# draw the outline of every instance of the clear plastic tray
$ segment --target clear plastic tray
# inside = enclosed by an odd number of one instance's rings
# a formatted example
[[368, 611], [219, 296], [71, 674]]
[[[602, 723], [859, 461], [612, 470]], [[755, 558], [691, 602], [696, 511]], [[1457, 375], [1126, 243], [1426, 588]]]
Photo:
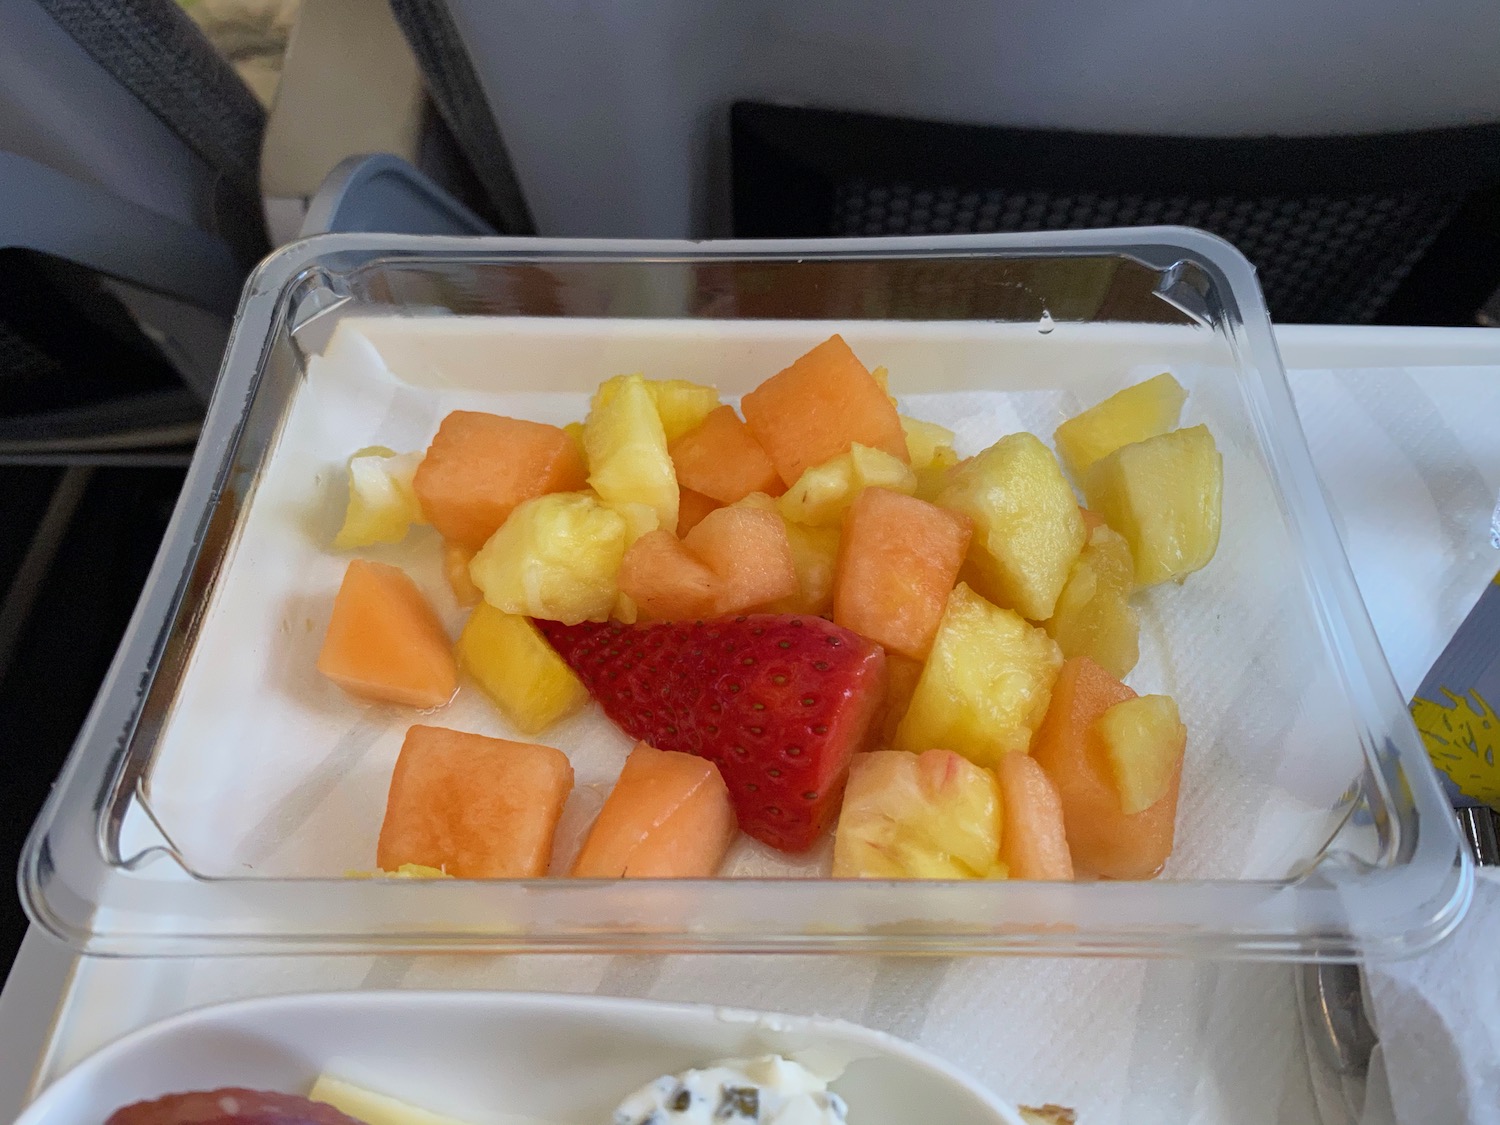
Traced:
[[[34, 920], [84, 951], [131, 954], [450, 949], [1113, 953], [1271, 957], [1402, 955], [1427, 947], [1459, 920], [1473, 872], [1360, 602], [1312, 467], [1250, 266], [1225, 242], [1182, 228], [1039, 235], [760, 243], [595, 243], [329, 234], [288, 247], [265, 262], [248, 286], [209, 419], [173, 523], [115, 665], [22, 859], [22, 895]], [[421, 449], [445, 411], [464, 405], [561, 423], [580, 416], [596, 382], [622, 370], [711, 381], [736, 397], [835, 329], [871, 364], [884, 364], [907, 412], [951, 425], [965, 454], [1021, 427], [1047, 438], [1060, 419], [1134, 380], [1169, 369], [1190, 389], [1186, 422], [1208, 422], [1226, 458], [1224, 533], [1217, 559], [1183, 586], [1152, 590], [1143, 600], [1143, 657], [1131, 684], [1176, 695], [1190, 731], [1174, 858], [1153, 883], [894, 883], [826, 880], [826, 851], [792, 861], [748, 841], [737, 846], [721, 879], [698, 881], [397, 881], [346, 877], [371, 865], [389, 771], [411, 714], [350, 701], [311, 670], [345, 558], [326, 547], [338, 521], [343, 459], [365, 444]], [[563, 823], [574, 836], [607, 790], [628, 742], [591, 708], [544, 736], [570, 753], [580, 782]], [[375, 555], [406, 564], [456, 626], [460, 616], [437, 571], [435, 543], [422, 536]], [[468, 687], [436, 722], [505, 736], [505, 722]]]

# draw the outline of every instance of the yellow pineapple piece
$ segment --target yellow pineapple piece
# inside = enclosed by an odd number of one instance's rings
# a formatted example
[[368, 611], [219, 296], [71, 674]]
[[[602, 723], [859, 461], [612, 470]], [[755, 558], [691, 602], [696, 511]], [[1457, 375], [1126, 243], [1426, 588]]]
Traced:
[[1207, 426], [1199, 425], [1158, 436], [1123, 447], [1096, 463], [1087, 475], [1084, 486], [1090, 507], [1127, 540], [1132, 554], [1137, 588], [1149, 586], [1170, 579], [1181, 579], [1206, 565], [1215, 553], [1219, 539], [1222, 502], [1222, 458]]
[[1006, 752], [1028, 750], [1032, 734], [1045, 716], [1053, 683], [1064, 659], [1054, 640], [1010, 610], [997, 608], [961, 583], [950, 594], [933, 646], [905, 715], [897, 729], [893, 745], [899, 750], [919, 752], [936, 747], [951, 749], [979, 765], [991, 766]]
[[914, 496], [935, 504], [948, 481], [949, 470], [959, 464], [959, 459], [954, 449], [950, 446], [939, 446], [934, 450], [930, 463], [923, 468], [914, 470], [917, 477], [917, 485]]
[[609, 381], [616, 386], [607, 394], [599, 392], [584, 427], [584, 443], [590, 475], [587, 482], [606, 504], [639, 503], [654, 508], [661, 527], [676, 528], [679, 494], [673, 462], [668, 454], [666, 433], [647, 383], [640, 375], [628, 375]]
[[572, 421], [564, 425], [563, 429], [573, 441], [583, 463], [587, 465], [587, 455], [584, 443], [584, 423], [579, 421]]
[[1052, 453], [1032, 434], [1023, 432], [1006, 436], [984, 451], [951, 470], [937, 503], [970, 516], [975, 526], [967, 557], [974, 567], [980, 593], [995, 603], [1015, 610], [1031, 621], [1049, 619], [1069, 574], [1084, 545], [1087, 536], [1076, 498]]
[[1169, 373], [1163, 373], [1119, 392], [1062, 424], [1055, 432], [1054, 439], [1059, 455], [1076, 480], [1081, 480], [1094, 463], [1123, 446], [1163, 434], [1177, 428], [1187, 393]]
[[514, 727], [525, 735], [534, 735], [580, 708], [589, 698], [584, 685], [526, 617], [506, 613], [482, 602], [473, 611], [457, 641], [456, 652], [461, 666], [472, 676]]
[[[900, 419], [905, 435], [911, 468], [918, 473], [932, 465], [940, 450], [946, 449], [949, 455], [953, 454], [954, 432], [940, 425], [901, 415]], [[955, 454], [951, 463], [957, 463]]]
[[411, 524], [425, 522], [413, 486], [413, 478], [422, 458], [422, 453], [397, 454], [385, 447], [370, 447], [356, 452], [348, 461], [348, 499], [344, 521], [333, 542], [335, 549], [351, 549], [379, 543], [395, 543], [405, 538]]
[[854, 443], [848, 452], [807, 470], [777, 502], [781, 514], [789, 521], [813, 527], [826, 527], [839, 524], [861, 490], [867, 487], [876, 486], [911, 495], [916, 487], [916, 475], [908, 465], [884, 451]]
[[[766, 612], [786, 613], [825, 614], [831, 612], [834, 581], [841, 533], [838, 527], [811, 527], [789, 521], [782, 516], [799, 584], [799, 593], [764, 606]], [[746, 506], [781, 514], [776, 500], [763, 493], [751, 493], [738, 502], [738, 506]]]
[[881, 365], [871, 370], [872, 377], [893, 406], [898, 406], [897, 399], [889, 393], [889, 372], [887, 367]]
[[708, 415], [720, 405], [717, 388], [682, 380], [647, 380], [638, 375], [620, 375], [603, 382], [596, 391], [591, 405], [594, 410], [599, 410], [611, 401], [629, 379], [641, 379], [656, 408], [668, 442], [673, 441], [699, 426]]
[[1184, 753], [1187, 733], [1174, 701], [1166, 695], [1146, 695], [1123, 701], [1109, 708], [1095, 722], [1092, 729], [1098, 736], [1125, 814], [1131, 815], [1148, 809], [1164, 796], [1170, 787]]
[[892, 878], [969, 879], [1004, 877], [999, 855], [1002, 809], [998, 784], [993, 773], [948, 750], [930, 749], [919, 755], [897, 751], [877, 751], [854, 756], [835, 835], [832, 875], [837, 878]]
[[1128, 600], [1134, 588], [1134, 566], [1128, 542], [1106, 525], [1094, 528], [1059, 597], [1052, 617], [1043, 626], [1057, 642], [1065, 658], [1088, 656], [1118, 679], [1123, 679], [1139, 660], [1139, 617]]
[[470, 576], [489, 604], [505, 612], [576, 624], [585, 620], [606, 621], [618, 595], [617, 577], [624, 551], [627, 532], [624, 518], [595, 499], [583, 493], [554, 493], [521, 503], [470, 563]]
[[656, 509], [644, 503], [625, 501], [612, 503], [605, 502], [605, 506], [618, 513], [626, 523], [626, 547], [642, 536], [661, 527], [660, 517]]

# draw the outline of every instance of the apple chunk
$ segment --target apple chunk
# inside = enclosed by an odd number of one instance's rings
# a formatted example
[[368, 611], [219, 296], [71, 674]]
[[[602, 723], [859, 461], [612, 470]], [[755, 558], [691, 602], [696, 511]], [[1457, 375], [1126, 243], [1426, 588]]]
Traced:
[[1185, 750], [1186, 729], [1181, 722], [1175, 702], [1166, 695], [1145, 695], [1115, 704], [1096, 720], [1095, 727], [1121, 800], [1123, 812], [1128, 815], [1147, 810], [1166, 794]]

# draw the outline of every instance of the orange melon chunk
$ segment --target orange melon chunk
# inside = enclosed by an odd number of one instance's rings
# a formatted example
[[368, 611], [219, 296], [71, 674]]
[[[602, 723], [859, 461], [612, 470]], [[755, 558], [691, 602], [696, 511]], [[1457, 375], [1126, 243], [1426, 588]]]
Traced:
[[460, 607], [469, 608], [478, 604], [482, 600], [483, 594], [473, 582], [469, 572], [469, 566], [476, 552], [461, 545], [445, 541], [443, 548], [443, 568], [450, 587], [457, 602]]
[[706, 516], [723, 505], [711, 498], [687, 488], [679, 488], [679, 514], [676, 530], [679, 537], [684, 536]]
[[736, 613], [798, 594], [800, 585], [784, 521], [777, 513], [746, 507], [725, 507], [708, 514], [682, 541], [717, 577], [719, 585], [714, 605], [715, 615]]
[[785, 488], [765, 451], [732, 407], [726, 405], [714, 409], [700, 425], [671, 444], [669, 449], [680, 487], [693, 490], [722, 504], [731, 504], [754, 492], [778, 495]]
[[412, 482], [425, 518], [447, 539], [477, 552], [521, 502], [552, 492], [581, 490], [587, 482], [587, 470], [573, 438], [560, 427], [479, 412], [453, 411], [443, 420]]
[[1053, 782], [1061, 798], [1066, 834], [1074, 866], [1078, 874], [1119, 879], [1147, 879], [1158, 873], [1173, 848], [1181, 763], [1180, 756], [1162, 797], [1143, 811], [1126, 815], [1095, 722], [1114, 705], [1136, 697], [1134, 692], [1089, 658], [1079, 657], [1065, 661], [1054, 685], [1048, 711], [1032, 742], [1031, 754]]
[[662, 620], [693, 620], [713, 615], [720, 585], [715, 573], [667, 530], [655, 530], [638, 539], [625, 551], [618, 577], [620, 592], [635, 601], [640, 618]]
[[896, 407], [840, 335], [834, 335], [744, 397], [740, 405], [750, 431], [766, 451], [785, 485], [792, 486], [805, 470], [848, 452], [853, 442], [879, 449], [906, 463], [910, 461], [905, 436]]
[[390, 565], [359, 559], [350, 562], [337, 596], [317, 665], [319, 671], [350, 693], [368, 699], [426, 709], [441, 706], [451, 698], [457, 686], [457, 668], [448, 637], [439, 618], [414, 583], [402, 570]]
[[1010, 877], [1017, 879], [1066, 881], [1074, 879], [1073, 865], [1067, 841], [1061, 799], [1055, 786], [1035, 760], [1025, 753], [1011, 752], [1002, 756], [996, 767], [1002, 798], [1003, 822], [1000, 858], [1007, 865]]
[[702, 758], [684, 753], [660, 751], [641, 741], [633, 749], [582, 848], [570, 874], [583, 878], [706, 878], [714, 875], [737, 831], [737, 822], [725, 785], [716, 766]]
[[388, 872], [410, 863], [438, 869], [456, 878], [535, 878], [547, 873], [553, 836], [565, 800], [573, 785], [573, 770], [565, 754], [552, 747], [510, 741], [419, 724], [409, 729], [394, 770], [377, 850], [377, 865]]
[[845, 518], [835, 585], [834, 621], [880, 643], [888, 649], [918, 661], [927, 658], [943, 612], [968, 548], [972, 525], [967, 517], [890, 490], [874, 487], [862, 490]]

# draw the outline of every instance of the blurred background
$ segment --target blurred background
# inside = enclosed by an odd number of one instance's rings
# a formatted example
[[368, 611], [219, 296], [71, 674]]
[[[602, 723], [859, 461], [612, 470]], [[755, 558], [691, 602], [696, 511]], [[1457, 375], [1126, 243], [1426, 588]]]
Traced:
[[[1276, 321], [1331, 324], [1500, 325], [1500, 11], [1492, 0], [1445, 0], [1440, 11], [1384, 0], [1352, 7], [1327, 0], [1045, 5], [948, 0], [933, 4], [702, 0], [0, 0], [0, 750], [0, 870], [13, 870], [24, 836], [89, 708], [142, 587], [179, 491], [246, 275], [273, 247], [324, 229], [594, 237], [795, 237], [1014, 231], [1184, 222], [1228, 237], [1255, 263]], [[0, 895], [0, 971], [7, 967], [25, 924], [13, 895]]]

